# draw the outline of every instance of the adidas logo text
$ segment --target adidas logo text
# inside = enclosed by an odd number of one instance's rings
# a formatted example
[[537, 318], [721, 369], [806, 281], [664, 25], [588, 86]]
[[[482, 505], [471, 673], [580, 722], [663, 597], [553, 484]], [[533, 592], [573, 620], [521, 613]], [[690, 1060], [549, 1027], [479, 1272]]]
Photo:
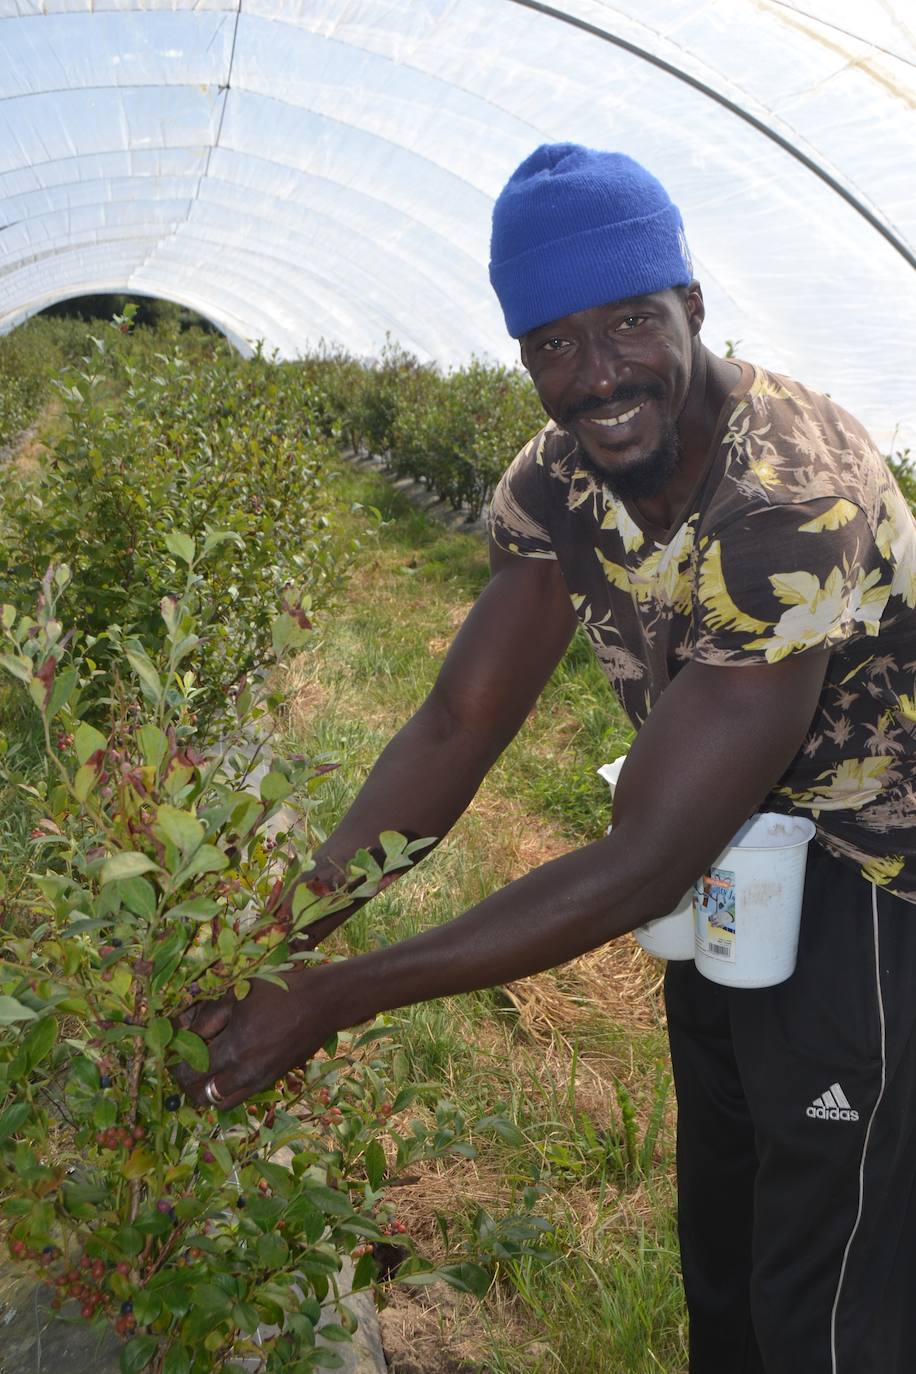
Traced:
[[806, 1107], [806, 1115], [811, 1119], [854, 1121], [859, 1120], [859, 1113], [852, 1108], [839, 1083], [834, 1083], [823, 1095], [815, 1099], [812, 1105]]

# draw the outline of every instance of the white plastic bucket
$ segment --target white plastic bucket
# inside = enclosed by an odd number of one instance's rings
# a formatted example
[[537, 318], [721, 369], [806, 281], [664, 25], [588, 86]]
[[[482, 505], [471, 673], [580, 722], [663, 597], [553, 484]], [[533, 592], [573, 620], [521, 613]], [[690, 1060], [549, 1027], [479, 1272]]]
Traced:
[[[654, 956], [663, 959], [686, 960], [695, 958], [694, 914], [692, 888], [684, 897], [673, 912], [645, 923], [634, 931], [635, 938], [642, 948]], [[598, 773], [608, 784], [613, 794], [621, 770], [626, 759], [625, 755], [598, 769]]]
[[783, 981], [793, 973], [796, 960], [808, 844], [815, 833], [815, 825], [808, 819], [776, 813], [759, 813], [750, 818], [710, 869], [694, 883], [693, 910], [695, 929], [695, 962], [699, 971], [713, 982], [741, 988], [766, 987]]
[[692, 888], [674, 911], [665, 916], [648, 921], [634, 931], [635, 939], [645, 951], [656, 957], [671, 960], [686, 960], [695, 958], [695, 945], [693, 899]]

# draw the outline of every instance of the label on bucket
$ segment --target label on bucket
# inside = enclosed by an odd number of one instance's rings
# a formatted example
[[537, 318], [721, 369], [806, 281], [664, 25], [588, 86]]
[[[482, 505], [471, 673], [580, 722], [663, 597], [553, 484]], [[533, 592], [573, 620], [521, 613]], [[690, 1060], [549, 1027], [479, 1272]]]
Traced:
[[715, 958], [734, 961], [736, 952], [736, 922], [735, 871], [716, 868], [711, 868], [708, 873], [700, 877], [694, 885], [693, 904], [696, 938], [707, 954]]

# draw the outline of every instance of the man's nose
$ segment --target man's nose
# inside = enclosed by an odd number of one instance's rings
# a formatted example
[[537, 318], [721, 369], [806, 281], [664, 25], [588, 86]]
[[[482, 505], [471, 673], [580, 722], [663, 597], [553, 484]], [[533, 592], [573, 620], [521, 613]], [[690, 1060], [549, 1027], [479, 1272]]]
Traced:
[[629, 373], [627, 364], [621, 356], [621, 351], [612, 340], [601, 338], [587, 341], [580, 354], [579, 366], [577, 370], [577, 377], [583, 389], [594, 395], [610, 396], [621, 383], [627, 380]]

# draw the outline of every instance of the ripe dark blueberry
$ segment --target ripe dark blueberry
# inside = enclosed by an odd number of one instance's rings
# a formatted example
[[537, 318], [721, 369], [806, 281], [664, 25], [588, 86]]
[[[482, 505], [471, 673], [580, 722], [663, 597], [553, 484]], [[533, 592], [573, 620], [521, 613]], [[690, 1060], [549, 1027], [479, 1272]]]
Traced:
[[173, 1111], [178, 1109], [181, 1104], [181, 1098], [179, 1094], [172, 1094], [164, 1100], [164, 1105], [167, 1110]]
[[112, 1081], [111, 1075], [100, 1075], [100, 1085], [102, 1089], [109, 1087]]
[[127, 1315], [133, 1312], [133, 1304], [131, 1300], [125, 1300], [121, 1305], [120, 1310], [122, 1314]]
[[109, 941], [113, 948], [121, 948], [123, 945], [123, 941], [117, 938], [113, 938]]
[[239, 1196], [236, 1202], [236, 1206], [240, 1209], [244, 1208], [246, 1205], [246, 1200], [244, 1196]]

